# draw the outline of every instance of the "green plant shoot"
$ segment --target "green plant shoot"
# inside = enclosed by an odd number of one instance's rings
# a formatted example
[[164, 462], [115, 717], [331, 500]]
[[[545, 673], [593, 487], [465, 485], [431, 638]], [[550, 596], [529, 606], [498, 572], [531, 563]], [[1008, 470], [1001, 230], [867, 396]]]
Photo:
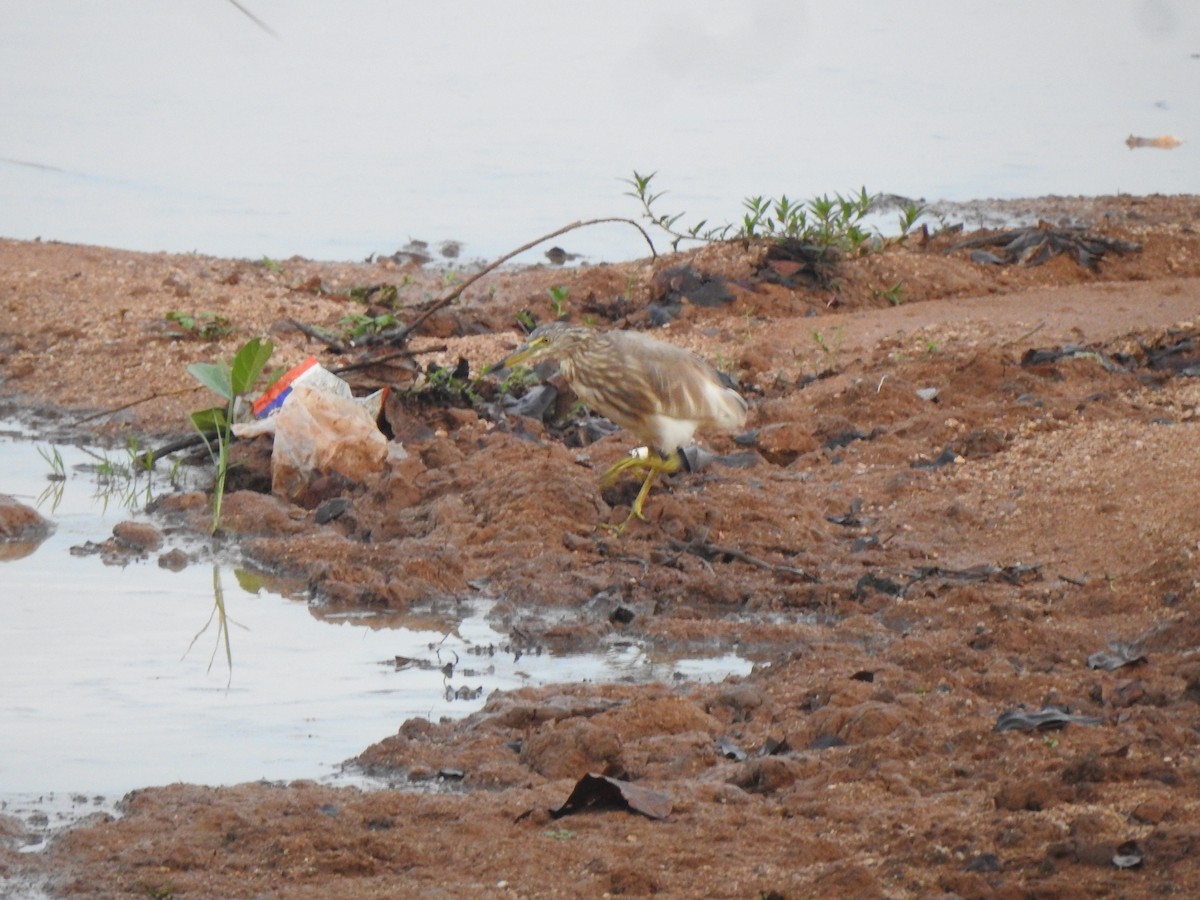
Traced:
[[[186, 368], [191, 376], [225, 401], [225, 405], [194, 412], [190, 417], [194, 427], [201, 433], [217, 468], [214, 488], [212, 533], [216, 531], [219, 525], [229, 461], [229, 447], [232, 441], [233, 412], [237, 398], [246, 394], [255, 386], [273, 352], [272, 341], [255, 338], [242, 345], [235, 354], [232, 362], [193, 363]], [[209, 437], [215, 431], [215, 447]]]

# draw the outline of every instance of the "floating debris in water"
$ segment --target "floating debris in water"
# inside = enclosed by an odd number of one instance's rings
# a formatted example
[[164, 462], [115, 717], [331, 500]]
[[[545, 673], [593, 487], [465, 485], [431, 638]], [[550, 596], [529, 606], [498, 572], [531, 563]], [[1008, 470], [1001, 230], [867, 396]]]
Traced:
[[1130, 134], [1125, 143], [1130, 149], [1143, 148], [1173, 149], [1181, 145], [1183, 141], [1177, 137], [1170, 135], [1163, 135], [1151, 138], [1141, 137]]

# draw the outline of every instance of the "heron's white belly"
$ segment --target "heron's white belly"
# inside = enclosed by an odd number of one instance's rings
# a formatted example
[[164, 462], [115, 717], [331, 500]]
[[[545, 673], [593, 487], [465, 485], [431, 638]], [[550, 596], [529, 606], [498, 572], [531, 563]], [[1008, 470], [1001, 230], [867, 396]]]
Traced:
[[661, 414], [654, 414], [650, 420], [653, 431], [659, 441], [660, 449], [668, 453], [690, 444], [692, 440], [699, 423], [694, 420], [674, 418]]

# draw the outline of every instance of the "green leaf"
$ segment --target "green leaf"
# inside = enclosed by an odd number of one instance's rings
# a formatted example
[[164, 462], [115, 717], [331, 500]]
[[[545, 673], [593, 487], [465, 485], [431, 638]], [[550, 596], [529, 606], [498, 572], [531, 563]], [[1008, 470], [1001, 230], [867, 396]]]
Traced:
[[213, 407], [213, 408], [197, 411], [190, 414], [190, 418], [194, 427], [202, 433], [213, 431], [220, 431], [224, 429], [227, 422], [226, 411], [224, 407]]
[[186, 330], [193, 330], [196, 324], [194, 318], [180, 311], [173, 311], [168, 312], [165, 316], [166, 320], [175, 322]]
[[227, 401], [232, 400], [234, 395], [228, 366], [222, 363], [194, 363], [187, 366], [188, 373], [199, 382]]
[[230, 373], [232, 396], [238, 396], [246, 393], [254, 386], [273, 352], [273, 343], [255, 338], [242, 345], [235, 355]]

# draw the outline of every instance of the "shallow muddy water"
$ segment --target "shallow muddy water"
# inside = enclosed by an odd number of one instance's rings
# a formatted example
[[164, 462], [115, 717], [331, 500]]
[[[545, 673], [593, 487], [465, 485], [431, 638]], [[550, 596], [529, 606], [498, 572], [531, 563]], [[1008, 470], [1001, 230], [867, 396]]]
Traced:
[[[354, 781], [339, 765], [413, 716], [462, 716], [481, 707], [490, 691], [530, 684], [587, 680], [710, 678], [749, 671], [750, 663], [732, 655], [706, 659], [662, 659], [635, 645], [614, 646], [601, 655], [516, 654], [486, 622], [487, 602], [386, 621], [362, 616], [323, 617], [304, 600], [288, 599], [230, 563], [194, 562], [178, 573], [157, 565], [158, 552], [124, 565], [105, 565], [97, 555], [78, 556], [71, 548], [107, 539], [115, 523], [134, 517], [113, 494], [106, 503], [97, 494], [94, 457], [75, 447], [59, 446], [67, 476], [59, 499], [44, 494], [39, 509], [56, 524], [52, 535], [27, 556], [1, 562], [4, 650], [0, 657], [0, 801], [7, 811], [55, 816], [101, 808], [134, 787], [181, 781], [212, 784], [303, 778]], [[50, 465], [13, 423], [0, 423], [0, 489], [33, 506], [47, 487]], [[227, 614], [232, 668], [227, 660], [214, 606], [218, 588]], [[168, 533], [162, 552], [177, 546], [196, 555], [202, 548]], [[118, 462], [124, 450], [107, 453]]]
[[[620, 179], [658, 170], [662, 213], [687, 213], [683, 223], [741, 220], [741, 198], [764, 194], [800, 197], [859, 189], [934, 199], [1195, 191], [1200, 10], [1181, 0], [892, 4], [888, 3], [706, 2], [560, 4], [534, 0], [482, 7], [465, 17], [457, 5], [358, 2], [350, 6], [258, 0], [241, 4], [270, 27], [269, 33], [225, 0], [180, 4], [58, 2], [7, 5], [0, 47], [6, 129], [0, 140], [0, 234], [157, 251], [353, 260], [397, 250], [411, 238], [463, 241], [468, 258], [492, 258], [577, 219], [640, 214]], [[629, 226], [609, 225], [567, 235], [562, 245], [595, 261], [645, 256], [642, 239]], [[1186, 143], [1171, 151], [1126, 148], [1129, 136], [1179, 135]]]

